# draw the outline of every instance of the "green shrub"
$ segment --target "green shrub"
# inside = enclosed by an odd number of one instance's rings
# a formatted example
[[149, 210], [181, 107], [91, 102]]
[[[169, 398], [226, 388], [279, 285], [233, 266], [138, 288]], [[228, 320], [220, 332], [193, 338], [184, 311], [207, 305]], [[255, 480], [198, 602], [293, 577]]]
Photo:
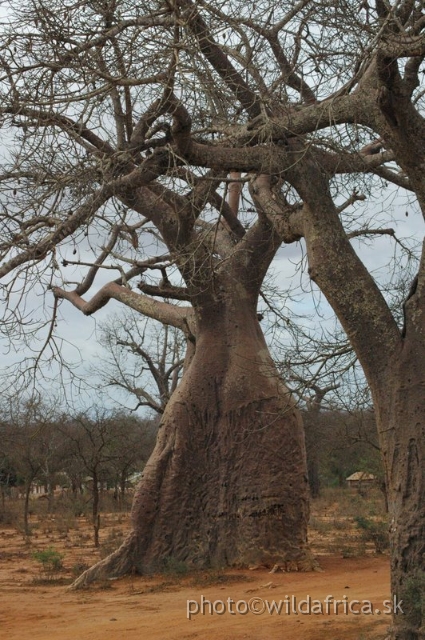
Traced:
[[52, 547], [50, 547], [43, 550], [33, 552], [33, 558], [42, 565], [43, 572], [48, 575], [52, 575], [62, 570], [63, 568], [63, 554], [60, 553]]

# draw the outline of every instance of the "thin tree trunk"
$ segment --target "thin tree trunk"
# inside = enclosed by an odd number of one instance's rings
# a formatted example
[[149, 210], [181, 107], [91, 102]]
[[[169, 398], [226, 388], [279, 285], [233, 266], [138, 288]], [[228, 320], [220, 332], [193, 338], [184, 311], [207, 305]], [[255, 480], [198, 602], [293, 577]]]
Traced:
[[100, 526], [99, 503], [99, 493], [98, 478], [96, 473], [93, 473], [93, 498], [92, 513], [94, 536], [94, 544], [97, 549], [99, 546], [99, 534]]
[[54, 491], [53, 476], [52, 474], [48, 474], [47, 486], [48, 496], [48, 510], [47, 508], [48, 513], [52, 513], [54, 506]]
[[124, 499], [126, 492], [126, 491], [127, 472], [123, 471], [121, 474], [120, 483], [120, 491], [119, 491], [121, 499], [124, 500]]
[[189, 367], [164, 412], [155, 449], [146, 466], [134, 499], [132, 514], [132, 531], [122, 548], [81, 576], [73, 585], [80, 586], [99, 578], [134, 571], [142, 573], [162, 569], [172, 559], [187, 563], [188, 567], [201, 567], [262, 564], [270, 566], [278, 563], [288, 570], [308, 570], [316, 566], [307, 546], [308, 494], [304, 440], [301, 418], [288, 391], [281, 383], [270, 357], [253, 307], [239, 300], [232, 306], [209, 311], [200, 325], [195, 354]]
[[319, 464], [317, 456], [314, 452], [310, 450], [308, 458], [308, 475], [310, 491], [311, 498], [316, 498], [320, 496], [320, 487], [319, 468]]
[[27, 483], [26, 483], [25, 487], [24, 504], [24, 531], [26, 536], [29, 536], [31, 533], [29, 525], [29, 501], [31, 489], [31, 481]]
[[122, 510], [126, 502], [126, 486], [128, 474], [127, 471], [122, 471], [121, 473], [119, 485], [118, 498], [118, 503], [121, 510]]
[[304, 420], [306, 447], [307, 463], [308, 479], [311, 498], [317, 498], [320, 494], [319, 460], [318, 451], [318, 439], [320, 436], [320, 429], [319, 425], [320, 415], [319, 410], [312, 409], [304, 416]]

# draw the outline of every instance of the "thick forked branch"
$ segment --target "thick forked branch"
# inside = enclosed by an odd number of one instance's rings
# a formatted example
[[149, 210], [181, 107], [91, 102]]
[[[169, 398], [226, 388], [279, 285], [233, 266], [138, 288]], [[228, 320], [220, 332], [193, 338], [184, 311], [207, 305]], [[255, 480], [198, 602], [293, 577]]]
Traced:
[[[229, 230], [237, 238], [242, 238], [245, 234], [245, 228], [235, 214], [236, 201], [239, 208], [240, 190], [238, 185], [238, 197], [234, 201], [232, 207], [214, 188], [208, 191], [208, 201], [219, 213], [224, 219]], [[186, 168], [183, 168], [176, 172], [176, 174], [190, 184], [195, 186], [200, 182], [207, 180], [211, 180], [208, 175], [201, 177], [197, 176]], [[235, 184], [230, 177], [229, 192], [230, 193], [230, 186]], [[219, 180], [223, 180], [227, 173], [223, 173]], [[237, 172], [230, 172], [231, 176], [235, 176]], [[238, 177], [241, 174], [237, 173]]]
[[133, 130], [128, 146], [129, 151], [135, 151], [141, 148], [146, 139], [146, 136], [150, 128], [158, 117], [164, 113], [164, 107], [163, 100], [158, 99], [150, 105], [139, 119]]
[[168, 303], [162, 302], [141, 294], [132, 291], [126, 287], [118, 284], [114, 282], [110, 282], [102, 287], [89, 301], [86, 301], [74, 291], [67, 291], [59, 287], [51, 287], [55, 297], [67, 300], [86, 315], [91, 315], [107, 304], [109, 300], [114, 299], [139, 312], [164, 324], [170, 325], [180, 329], [187, 334], [188, 330], [188, 326], [192, 320], [192, 312], [190, 308], [186, 307], [178, 307]]
[[425, 34], [423, 33], [415, 36], [400, 34], [392, 34], [385, 37], [380, 45], [380, 52], [384, 57], [394, 59], [421, 56], [425, 56]]
[[[401, 337], [399, 329], [382, 295], [372, 277], [354, 251], [340, 221], [339, 216], [330, 194], [327, 179], [313, 162], [300, 169], [296, 187], [304, 202], [304, 236], [306, 241], [310, 276], [318, 285], [335, 311], [360, 360], [372, 388], [384, 391], [388, 367], [401, 345]], [[343, 264], [344, 268], [336, 267]]]
[[[186, 153], [186, 160], [192, 164], [204, 167], [210, 167], [223, 170], [273, 175], [283, 175], [301, 160], [304, 154], [304, 148], [295, 144], [293, 146], [289, 145], [287, 149], [279, 145], [275, 146], [233, 147], [208, 145], [192, 141]], [[324, 152], [316, 149], [315, 154], [325, 169], [330, 173], [340, 173], [371, 172], [380, 167], [386, 162], [394, 160], [394, 153], [390, 151], [372, 155]]]
[[234, 94], [248, 114], [252, 118], [257, 117], [261, 112], [261, 102], [229, 60], [221, 48], [214, 40], [204, 20], [198, 11], [195, 4], [190, 0], [178, 0], [178, 4], [183, 10], [183, 16], [187, 22], [187, 26], [198, 39], [200, 49], [204, 56]]
[[221, 268], [221, 271], [231, 271], [237, 276], [238, 281], [242, 283], [247, 291], [254, 295], [255, 297], [259, 295], [261, 286], [268, 269], [282, 241], [276, 230], [264, 216], [259, 218], [255, 224], [250, 228], [236, 246], [231, 256], [226, 260]]
[[169, 283], [161, 283], [157, 286], [151, 285], [142, 281], [136, 286], [139, 290], [148, 295], [161, 297], [164, 298], [185, 301], [190, 301], [190, 295], [186, 288], [174, 286]]
[[113, 230], [111, 237], [108, 243], [103, 250], [100, 255], [97, 259], [95, 264], [90, 268], [84, 279], [78, 286], [76, 289], [77, 295], [84, 295], [91, 287], [100, 268], [104, 262], [109, 256], [114, 248], [118, 238], [120, 229], [117, 225]]
[[235, 179], [235, 182], [230, 182], [228, 186], [228, 202], [229, 208], [234, 217], [237, 218], [239, 213], [239, 208], [242, 189], [242, 184], [240, 181], [241, 176], [240, 172], [231, 172], [229, 177]]
[[251, 189], [251, 194], [260, 216], [264, 214], [285, 243], [291, 243], [300, 239], [302, 235], [302, 227], [300, 227], [301, 213], [300, 208], [296, 206], [288, 204], [281, 195], [272, 191], [270, 175], [262, 174], [255, 179]]
[[320, 102], [306, 105], [301, 109], [294, 109], [290, 106], [277, 116], [272, 116], [265, 121], [257, 118], [248, 125], [248, 129], [254, 131], [260, 125], [262, 134], [266, 139], [281, 140], [290, 136], [317, 131], [340, 124], [355, 123], [368, 125], [371, 119], [367, 107], [368, 95], [360, 88], [348, 95], [332, 96]]

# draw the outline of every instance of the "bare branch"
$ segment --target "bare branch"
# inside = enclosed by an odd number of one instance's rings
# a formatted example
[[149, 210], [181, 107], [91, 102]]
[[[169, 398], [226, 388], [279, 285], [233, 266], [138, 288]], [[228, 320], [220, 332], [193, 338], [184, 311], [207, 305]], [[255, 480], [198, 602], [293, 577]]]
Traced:
[[191, 318], [191, 312], [190, 308], [176, 307], [168, 303], [161, 302], [147, 296], [136, 293], [116, 283], [111, 282], [101, 288], [89, 301], [85, 301], [76, 291], [66, 291], [58, 287], [52, 287], [53, 294], [58, 298], [67, 300], [86, 315], [91, 315], [107, 304], [109, 300], [114, 299], [139, 312], [146, 316], [157, 320], [165, 324], [169, 324], [178, 328], [186, 333], [188, 323]]

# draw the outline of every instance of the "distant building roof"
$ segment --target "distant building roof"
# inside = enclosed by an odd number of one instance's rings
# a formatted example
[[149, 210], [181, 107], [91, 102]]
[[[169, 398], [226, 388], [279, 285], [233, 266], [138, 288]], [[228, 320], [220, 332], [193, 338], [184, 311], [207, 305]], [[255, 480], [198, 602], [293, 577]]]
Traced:
[[365, 472], [359, 471], [357, 471], [345, 479], [348, 481], [369, 481], [376, 480], [376, 478], [373, 474]]
[[128, 483], [131, 484], [137, 484], [140, 480], [143, 474], [141, 473], [143, 472], [135, 472], [128, 477]]

